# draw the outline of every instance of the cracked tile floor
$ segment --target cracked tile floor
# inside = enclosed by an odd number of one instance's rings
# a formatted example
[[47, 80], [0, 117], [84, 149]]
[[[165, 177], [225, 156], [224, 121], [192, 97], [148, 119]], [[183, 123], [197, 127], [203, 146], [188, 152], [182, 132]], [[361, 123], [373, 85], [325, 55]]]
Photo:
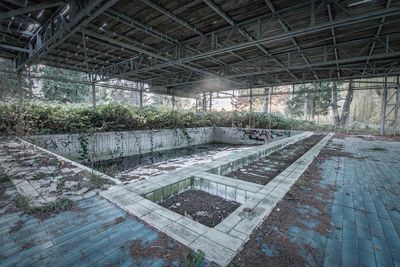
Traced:
[[[298, 252], [310, 266], [324, 265], [329, 266], [400, 266], [400, 142], [371, 141], [346, 136], [344, 140], [335, 138], [330, 142], [343, 143], [345, 152], [353, 153], [354, 157], [332, 157], [324, 161], [320, 166], [322, 173], [321, 185], [332, 186], [333, 198], [326, 203], [330, 211], [332, 227], [327, 235], [316, 234], [315, 227], [316, 222], [306, 221], [307, 231], [298, 231], [292, 226], [289, 234], [292, 241], [300, 244], [300, 251], [305, 243], [310, 244], [319, 252], [319, 258], [313, 258], [303, 251]], [[5, 266], [39, 266], [104, 265], [108, 264], [116, 266], [161, 266], [182, 264], [178, 259], [165, 261], [162, 257], [152, 256], [135, 258], [130, 251], [130, 244], [134, 239], [150, 246], [159, 238], [159, 232], [98, 196], [76, 202], [78, 209], [59, 213], [47, 219], [41, 220], [17, 210], [10, 210], [0, 215], [0, 265]], [[261, 251], [272, 257], [277, 256], [279, 249], [274, 249], [265, 244]], [[6, 194], [16, 194], [12, 184], [4, 181], [1, 186], [7, 189]], [[309, 208], [307, 212], [313, 212]]]

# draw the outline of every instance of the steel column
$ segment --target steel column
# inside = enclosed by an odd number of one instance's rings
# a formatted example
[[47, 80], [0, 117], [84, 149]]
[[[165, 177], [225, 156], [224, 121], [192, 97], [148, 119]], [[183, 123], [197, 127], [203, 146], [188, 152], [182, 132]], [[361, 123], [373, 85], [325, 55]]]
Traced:
[[96, 86], [94, 82], [92, 82], [92, 106], [94, 112], [96, 109]]
[[212, 107], [212, 92], [209, 93], [209, 99], [210, 97], [209, 102], [209, 110], [211, 113]]
[[399, 121], [398, 113], [399, 115], [400, 97], [400, 85], [399, 76], [397, 76], [397, 88], [395, 89], [396, 91], [395, 110], [394, 116], [393, 129], [393, 134], [395, 137], [397, 133], [398, 119]]
[[387, 76], [385, 76], [384, 80], [385, 82], [384, 87], [384, 91], [382, 97], [381, 114], [381, 125], [380, 134], [383, 135], [385, 130], [385, 118], [387, 106]]
[[17, 83], [18, 99], [18, 110], [21, 110], [23, 106], [23, 101], [24, 99], [23, 94], [22, 77], [21, 72], [18, 72], [17, 75]]
[[139, 91], [139, 104], [140, 110], [143, 106], [143, 88], [144, 87], [140, 86]]

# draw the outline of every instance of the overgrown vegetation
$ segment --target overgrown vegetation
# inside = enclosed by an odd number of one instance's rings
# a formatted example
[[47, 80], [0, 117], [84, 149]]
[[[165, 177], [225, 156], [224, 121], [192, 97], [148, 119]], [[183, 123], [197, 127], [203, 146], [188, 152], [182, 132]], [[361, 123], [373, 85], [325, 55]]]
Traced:
[[0, 183], [5, 183], [10, 181], [10, 177], [6, 174], [4, 174], [0, 173]]
[[183, 266], [188, 267], [197, 267], [201, 266], [205, 256], [205, 254], [203, 251], [199, 250], [198, 249], [195, 253], [194, 251], [190, 253], [186, 252], [184, 254], [185, 261], [183, 265]]
[[113, 184], [113, 182], [104, 178], [100, 177], [100, 176], [93, 172], [92, 171], [89, 177], [89, 181], [88, 186], [90, 189], [102, 189], [104, 185], [109, 184]]
[[204, 127], [220, 126], [231, 127], [241, 127], [245, 128], [250, 127], [249, 123], [252, 122], [251, 127], [256, 128], [287, 129], [315, 129], [315, 123], [311, 122], [288, 118], [278, 114], [267, 114], [260, 112], [218, 112], [200, 113], [165, 110], [152, 107], [148, 107], [141, 109], [134, 107], [117, 104], [116, 103], [98, 106], [95, 112], [90, 106], [85, 106], [54, 104], [50, 104], [38, 102], [27, 103], [18, 113], [16, 104], [8, 104], [4, 103], [0, 105], [0, 134], [14, 134], [17, 130], [16, 122], [19, 121], [19, 134], [45, 134], [68, 133], [84, 133], [104, 131], [114, 131], [148, 129], [171, 128]]
[[75, 205], [73, 201], [67, 198], [62, 198], [58, 199], [55, 201], [49, 202], [44, 205], [36, 207], [30, 205], [29, 199], [25, 196], [19, 195], [16, 199], [16, 206], [21, 209], [30, 214], [40, 217], [47, 217], [51, 215], [52, 214], [57, 213], [61, 211], [68, 210], [72, 209]]

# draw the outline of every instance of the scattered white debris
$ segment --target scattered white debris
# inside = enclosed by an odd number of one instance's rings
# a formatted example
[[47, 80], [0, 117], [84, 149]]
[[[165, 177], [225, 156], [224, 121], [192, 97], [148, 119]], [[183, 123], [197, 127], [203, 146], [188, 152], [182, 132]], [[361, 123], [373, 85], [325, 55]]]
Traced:
[[83, 188], [77, 191], [78, 194], [82, 195], [89, 191], [91, 189], [84, 187], [86, 188]]
[[198, 211], [194, 214], [196, 214], [196, 216], [207, 216], [208, 215], [207, 211]]
[[188, 156], [176, 158], [169, 160], [150, 165], [142, 166], [126, 170], [119, 173], [114, 176], [116, 178], [122, 180], [131, 180], [144, 179], [155, 176], [167, 173], [171, 171], [180, 169], [197, 164], [207, 163], [212, 161], [217, 158], [225, 156], [229, 154], [234, 151], [241, 151], [246, 150], [251, 148], [253, 146], [241, 146], [239, 147], [227, 147], [212, 151], [204, 152]]
[[52, 182], [49, 187], [49, 192], [52, 193], [57, 192], [57, 183], [53, 182]]
[[64, 186], [65, 189], [72, 189], [78, 186], [79, 184], [79, 182], [75, 181], [65, 181]]

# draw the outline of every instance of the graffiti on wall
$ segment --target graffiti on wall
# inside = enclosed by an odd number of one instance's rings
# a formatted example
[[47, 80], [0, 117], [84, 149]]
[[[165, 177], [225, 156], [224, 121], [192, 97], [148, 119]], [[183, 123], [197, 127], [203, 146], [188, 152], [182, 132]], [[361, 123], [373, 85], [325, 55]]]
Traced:
[[247, 129], [243, 131], [245, 131], [245, 135], [248, 139], [258, 141], [263, 141], [265, 144], [274, 138], [270, 131], [262, 129]]
[[43, 143], [45, 149], [57, 150], [59, 147], [63, 147], [66, 148], [72, 144], [71, 140], [68, 139], [70, 138], [51, 138], [47, 139], [44, 139]]

